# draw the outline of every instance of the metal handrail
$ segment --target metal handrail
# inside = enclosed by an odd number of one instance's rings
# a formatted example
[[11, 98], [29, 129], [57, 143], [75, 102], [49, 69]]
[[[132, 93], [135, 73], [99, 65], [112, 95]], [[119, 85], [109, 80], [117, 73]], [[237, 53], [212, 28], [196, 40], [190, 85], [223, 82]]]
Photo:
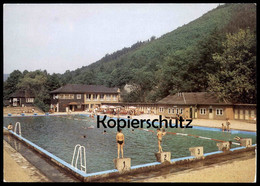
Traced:
[[[86, 173], [87, 170], [86, 165], [86, 158], [85, 147], [80, 145], [81, 144], [77, 144], [74, 148], [74, 151], [71, 163], [71, 166], [77, 169], [78, 165], [77, 166], [79, 155], [80, 157], [80, 170]], [[75, 161], [75, 155], [77, 151], [77, 156]]]
[[[21, 130], [21, 126], [20, 122], [16, 122], [14, 130], [14, 134], [15, 133], [18, 135], [22, 136]], [[17, 132], [17, 125], [19, 128], [19, 135]]]

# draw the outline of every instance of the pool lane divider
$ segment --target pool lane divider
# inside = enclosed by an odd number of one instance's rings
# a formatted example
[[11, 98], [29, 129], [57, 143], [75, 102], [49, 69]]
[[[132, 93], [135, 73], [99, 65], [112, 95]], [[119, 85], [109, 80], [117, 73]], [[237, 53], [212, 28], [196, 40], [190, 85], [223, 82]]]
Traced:
[[[207, 137], [199, 136], [190, 134], [182, 133], [167, 132], [166, 133], [166, 134], [170, 134], [184, 136], [190, 136], [198, 138], [203, 139], [211, 140], [219, 142], [225, 142], [227, 141], [215, 139]], [[150, 132], [154, 132], [153, 133], [156, 131], [140, 128], [138, 128], [138, 129]], [[241, 144], [234, 142], [232, 142], [232, 144], [237, 145], [241, 145]]]
[[[91, 173], [86, 173], [72, 166], [68, 163], [56, 156], [35, 144], [34, 143], [19, 135], [18, 135], [12, 131], [9, 131], [6, 127], [2, 127], [14, 136], [19, 140], [23, 142], [29, 147], [33, 149], [45, 157], [46, 157], [60, 167], [68, 171], [78, 178], [82, 181], [86, 182], [91, 181], [98, 180], [116, 176], [124, 174], [124, 172], [120, 174], [118, 170], [114, 169], [102, 171]], [[154, 163], [149, 163], [138, 165], [131, 166], [131, 167], [130, 171], [126, 172], [127, 173], [135, 172], [139, 171], [144, 172], [148, 170], [153, 170], [158, 166], [162, 166], [166, 164], [158, 162], [152, 162]], [[183, 157], [171, 159], [170, 162], [171, 164], [180, 163], [187, 161], [192, 161], [197, 159], [193, 156], [189, 156], [187, 157]], [[205, 157], [218, 154], [224, 154], [224, 152], [222, 151], [214, 151], [216, 152], [204, 153]], [[240, 147], [230, 149], [231, 152], [238, 150], [246, 149], [246, 147]], [[252, 147], [256, 147], [256, 144], [253, 144]]]

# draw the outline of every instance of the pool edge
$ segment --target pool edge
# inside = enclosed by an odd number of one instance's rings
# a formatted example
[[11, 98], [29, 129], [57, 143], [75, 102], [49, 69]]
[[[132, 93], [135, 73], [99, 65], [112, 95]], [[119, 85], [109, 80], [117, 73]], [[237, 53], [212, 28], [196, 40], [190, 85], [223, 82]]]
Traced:
[[[15, 138], [23, 142], [28, 146], [36, 151], [63, 169], [70, 172], [71, 173], [80, 180], [85, 182], [89, 182], [106, 178], [114, 177], [115, 176], [125, 174], [134, 174], [139, 172], [143, 172], [148, 170], [152, 170], [158, 168], [158, 167], [171, 166], [171, 165], [185, 163], [193, 161], [199, 161], [203, 159], [198, 159], [192, 156], [177, 158], [173, 159], [172, 158], [170, 162], [159, 163], [161, 162], [154, 162], [145, 164], [137, 165], [131, 167], [130, 171], [125, 172], [123, 173], [119, 173], [117, 169], [114, 169], [97, 172], [91, 173], [85, 173], [79, 170], [74, 168], [69, 164], [68, 163], [49, 152], [30, 141], [23, 137], [19, 135], [18, 135], [12, 131], [8, 131], [7, 127], [3, 127], [5, 131], [3, 132], [8, 132], [8, 134], [12, 134]], [[205, 158], [210, 158], [221, 155], [227, 154], [228, 153], [226, 152], [220, 151], [216, 151], [214, 152], [206, 153], [205, 152], [203, 160]], [[237, 151], [245, 150], [256, 149], [257, 145], [253, 143], [252, 147], [238, 147], [230, 149], [229, 153], [234, 153]]]

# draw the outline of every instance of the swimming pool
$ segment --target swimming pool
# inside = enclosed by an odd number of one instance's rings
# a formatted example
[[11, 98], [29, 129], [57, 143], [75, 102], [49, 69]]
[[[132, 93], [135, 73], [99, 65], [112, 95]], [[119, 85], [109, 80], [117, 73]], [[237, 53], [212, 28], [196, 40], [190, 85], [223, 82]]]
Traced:
[[[21, 123], [22, 132], [22, 136], [32, 142], [70, 164], [72, 157], [75, 145], [78, 144], [84, 145], [86, 149], [87, 169], [87, 173], [97, 172], [107, 170], [114, 169], [113, 159], [117, 157], [117, 146], [115, 138], [116, 134], [116, 128], [96, 128], [97, 123], [95, 118], [91, 118], [85, 115], [65, 115], [63, 116], [44, 116], [22, 117], [4, 117], [4, 124], [5, 128], [10, 122], [14, 125], [17, 121]], [[232, 130], [231, 133], [221, 132], [221, 129], [213, 129], [205, 127], [193, 127], [192, 129], [186, 128], [169, 128], [165, 130], [168, 132], [183, 134], [190, 134], [195, 136], [189, 136], [168, 134], [164, 136], [162, 146], [164, 151], [170, 151], [173, 158], [177, 158], [190, 156], [189, 148], [196, 146], [204, 146], [204, 153], [207, 153], [217, 151], [216, 141], [193, 137], [196, 136], [201, 136], [226, 141], [233, 141], [234, 136], [247, 137], [251, 138], [254, 145], [256, 142], [256, 137], [255, 133]], [[154, 133], [143, 130], [122, 129], [125, 136], [124, 157], [130, 157], [132, 166], [155, 162], [156, 160], [154, 153], [158, 151], [157, 139], [155, 133]], [[94, 129], [89, 129], [90, 126], [94, 126]], [[106, 130], [107, 134], [103, 134], [104, 130]], [[150, 128], [150, 130], [155, 130], [157, 129]], [[233, 148], [238, 146], [232, 145]], [[87, 138], [83, 138], [84, 134]]]

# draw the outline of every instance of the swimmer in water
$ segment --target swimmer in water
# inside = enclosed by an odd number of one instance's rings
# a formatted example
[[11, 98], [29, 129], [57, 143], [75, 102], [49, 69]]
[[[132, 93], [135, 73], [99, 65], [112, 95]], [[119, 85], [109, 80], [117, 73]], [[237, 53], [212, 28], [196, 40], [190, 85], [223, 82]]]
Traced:
[[83, 135], [82, 138], [86, 138], [86, 135]]
[[233, 138], [237, 141], [239, 141], [243, 138], [241, 138], [237, 136], [236, 136]]
[[116, 136], [116, 140], [118, 148], [118, 159], [120, 156], [120, 152], [121, 150], [121, 155], [123, 159], [123, 147], [125, 143], [124, 138], [124, 134], [122, 133], [122, 129], [119, 129]]
[[106, 134], [106, 130], [105, 131], [104, 129], [103, 134]]
[[92, 124], [89, 128], [88, 126], [88, 129], [94, 129], [94, 126]]

